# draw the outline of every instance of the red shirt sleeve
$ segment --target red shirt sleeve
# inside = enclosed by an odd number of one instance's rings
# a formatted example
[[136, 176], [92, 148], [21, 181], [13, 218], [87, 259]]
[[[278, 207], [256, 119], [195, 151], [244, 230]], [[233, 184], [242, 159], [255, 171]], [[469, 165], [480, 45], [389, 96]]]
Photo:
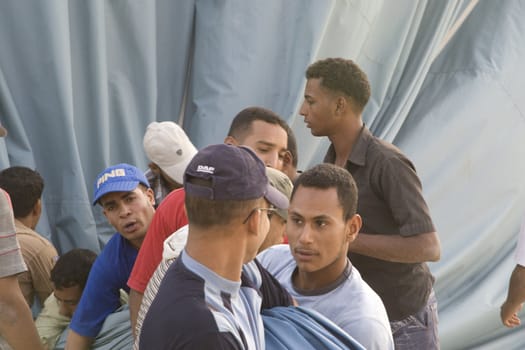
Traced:
[[141, 293], [144, 293], [146, 286], [162, 258], [163, 243], [166, 238], [183, 226], [188, 224], [186, 213], [184, 207], [184, 202], [185, 194], [183, 189], [178, 189], [173, 191], [162, 201], [157, 210], [148, 229], [146, 236], [142, 244], [132, 271], [127, 283], [129, 287]]

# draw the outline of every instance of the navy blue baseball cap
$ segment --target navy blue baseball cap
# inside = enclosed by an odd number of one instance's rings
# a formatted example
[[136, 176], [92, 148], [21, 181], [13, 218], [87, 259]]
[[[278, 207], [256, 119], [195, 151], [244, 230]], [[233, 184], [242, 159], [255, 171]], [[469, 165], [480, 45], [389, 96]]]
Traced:
[[101, 197], [108, 193], [115, 192], [126, 192], [133, 191], [140, 183], [149, 188], [150, 186], [143, 172], [137, 168], [129, 164], [121, 163], [107, 168], [98, 175], [94, 184], [94, 194], [93, 205], [96, 205]]
[[[250, 148], [224, 144], [218, 144], [206, 147], [199, 151], [193, 158], [185, 170], [184, 181], [184, 188], [187, 195], [214, 200], [235, 200], [239, 201], [255, 199], [263, 197], [274, 206], [279, 209], [288, 209], [289, 202], [285, 195], [270, 185], [266, 173], [266, 166]], [[195, 182], [189, 182], [188, 178], [205, 180], [210, 186], [202, 185]]]

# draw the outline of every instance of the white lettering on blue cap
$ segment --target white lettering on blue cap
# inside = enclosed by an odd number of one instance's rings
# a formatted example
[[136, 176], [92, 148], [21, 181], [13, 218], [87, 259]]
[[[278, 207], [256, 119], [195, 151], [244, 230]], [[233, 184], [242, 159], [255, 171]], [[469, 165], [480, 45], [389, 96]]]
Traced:
[[121, 168], [116, 168], [118, 169], [113, 169], [111, 172], [107, 172], [100, 176], [98, 180], [97, 181], [97, 189], [101, 187], [100, 186], [110, 178], [117, 177], [122, 177], [126, 176], [126, 174], [125, 169]]
[[197, 172], [201, 172], [210, 174], [214, 174], [215, 168], [211, 166], [202, 165], [198, 165], [197, 170]]

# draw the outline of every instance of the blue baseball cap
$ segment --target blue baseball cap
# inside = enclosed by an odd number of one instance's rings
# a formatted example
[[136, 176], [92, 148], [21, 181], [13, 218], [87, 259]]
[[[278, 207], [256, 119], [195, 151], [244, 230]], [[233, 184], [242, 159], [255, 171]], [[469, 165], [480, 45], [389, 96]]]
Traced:
[[[255, 199], [263, 197], [278, 209], [288, 209], [289, 202], [285, 195], [270, 185], [266, 173], [266, 166], [250, 148], [224, 144], [218, 144], [205, 147], [196, 154], [186, 168], [184, 178], [184, 188], [187, 195], [214, 200], [236, 200], [241, 201]], [[196, 178], [209, 182], [210, 186], [201, 185], [194, 182], [189, 182], [188, 178]]]
[[150, 186], [143, 172], [137, 168], [129, 164], [121, 163], [107, 168], [98, 175], [94, 184], [94, 195], [93, 204], [95, 206], [101, 197], [108, 193], [115, 192], [126, 192], [133, 191], [140, 183], [149, 188]]

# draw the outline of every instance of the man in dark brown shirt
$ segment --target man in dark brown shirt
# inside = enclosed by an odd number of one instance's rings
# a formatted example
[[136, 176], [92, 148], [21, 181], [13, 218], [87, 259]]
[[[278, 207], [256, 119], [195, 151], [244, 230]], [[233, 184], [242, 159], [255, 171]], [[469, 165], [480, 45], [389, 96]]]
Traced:
[[313, 63], [306, 71], [307, 84], [300, 112], [313, 136], [327, 136], [332, 143], [323, 161], [345, 167], [353, 176], [359, 189], [358, 213], [364, 218], [360, 236], [349, 246], [349, 257], [361, 273], [366, 282], [380, 295], [386, 307], [391, 324], [396, 349], [439, 349], [437, 329], [437, 304], [432, 287], [434, 280], [425, 262], [440, 260], [440, 244], [426, 203], [422, 195], [421, 183], [412, 164], [396, 147], [373, 136], [362, 121], [362, 112], [370, 96], [370, 85], [364, 72], [351, 60], [330, 58]]

